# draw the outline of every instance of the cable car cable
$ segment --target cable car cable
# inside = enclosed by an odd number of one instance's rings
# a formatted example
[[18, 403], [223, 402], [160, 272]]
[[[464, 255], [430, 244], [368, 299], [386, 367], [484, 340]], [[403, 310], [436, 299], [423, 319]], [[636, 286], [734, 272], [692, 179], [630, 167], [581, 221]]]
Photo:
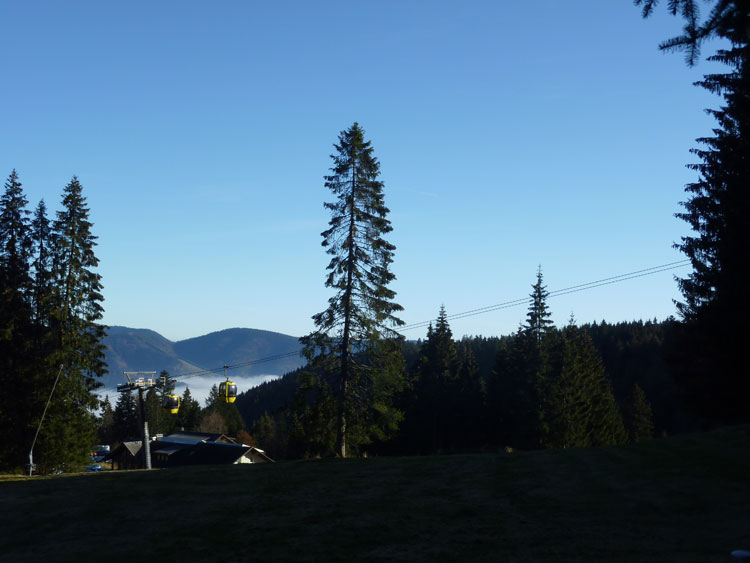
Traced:
[[[547, 292], [549, 297], [555, 297], [575, 293], [663, 272], [686, 266], [692, 262], [688, 259], [677, 261], [593, 281]], [[276, 360], [299, 355], [301, 351], [297, 350], [256, 359], [236, 364], [184, 373], [169, 377], [175, 382], [193, 377], [218, 373], [225, 370], [251, 366]], [[447, 320], [455, 320], [514, 307], [530, 302], [529, 296], [446, 316]], [[399, 327], [400, 332], [425, 327], [437, 320], [433, 319]]]

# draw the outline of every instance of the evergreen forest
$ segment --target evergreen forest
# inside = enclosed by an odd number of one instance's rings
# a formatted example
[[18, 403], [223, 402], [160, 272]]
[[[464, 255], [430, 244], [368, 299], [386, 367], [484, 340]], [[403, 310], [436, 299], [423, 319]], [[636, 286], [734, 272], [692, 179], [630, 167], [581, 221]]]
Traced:
[[[542, 338], [531, 328], [535, 313], [531, 305], [526, 318], [516, 333], [501, 337], [465, 337], [454, 340], [446, 311], [440, 307], [437, 320], [428, 327], [426, 339], [402, 341], [397, 356], [404, 366], [401, 390], [391, 400], [400, 417], [396, 428], [384, 427], [377, 433], [350, 442], [351, 455], [414, 455], [484, 451], [579, 447], [623, 444], [709, 428], [717, 423], [696, 415], [687, 405], [684, 390], [675, 382], [670, 367], [670, 354], [675, 353], [679, 323], [675, 319], [578, 325], [572, 322], [561, 328], [546, 323]], [[242, 393], [235, 403], [256, 443], [276, 459], [335, 456], [334, 412], [326, 415], [324, 408], [335, 408], [332, 401], [316, 403], [305, 386], [309, 377], [305, 367]], [[544, 288], [540, 273], [532, 292]]]
[[103, 313], [101, 276], [96, 272], [98, 261], [94, 251], [96, 242], [82, 185], [75, 176], [63, 189], [61, 207], [54, 220], [50, 219], [43, 199], [31, 212], [17, 172], [13, 169], [6, 181], [0, 204], [0, 385], [0, 467], [7, 470], [27, 466], [33, 462], [41, 473], [68, 471], [80, 467], [96, 440], [98, 400], [94, 392], [106, 370], [102, 341], [106, 328], [99, 323]]

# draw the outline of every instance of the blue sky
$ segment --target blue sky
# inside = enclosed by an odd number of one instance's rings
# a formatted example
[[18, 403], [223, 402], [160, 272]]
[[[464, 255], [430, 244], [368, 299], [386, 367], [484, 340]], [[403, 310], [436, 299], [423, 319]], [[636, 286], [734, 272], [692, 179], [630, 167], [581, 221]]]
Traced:
[[[141, 2], [0, 2], [2, 87], [0, 91], [0, 175], [17, 169], [32, 209], [42, 197], [52, 211], [58, 209], [62, 189], [75, 173], [83, 184], [99, 245], [107, 324], [153, 329], [175, 341], [230, 327], [252, 327], [301, 336], [314, 328], [310, 317], [325, 308], [330, 292], [323, 286], [328, 259], [319, 243], [329, 217], [322, 204], [332, 199], [322, 183], [338, 133], [357, 121], [363, 126], [380, 162], [396, 249], [394, 288], [407, 325], [434, 318], [442, 303], [450, 315], [527, 296], [540, 264], [549, 291], [684, 259], [671, 245], [688, 231], [674, 215], [694, 174], [685, 167], [696, 138], [710, 134], [713, 122], [701, 109], [718, 106], [719, 100], [691, 84], [715, 68], [705, 62], [687, 69], [680, 54], [659, 53], [658, 42], [679, 33], [681, 22], [661, 9], [645, 22], [629, 0], [542, 0], [535, 2]], [[679, 297], [673, 275], [687, 273], [685, 268], [549, 300], [556, 323], [564, 324], [572, 312], [579, 322], [664, 318], [675, 312], [672, 300]], [[513, 332], [526, 313], [523, 306], [452, 321], [453, 334], [498, 335]], [[406, 332], [409, 339], [425, 336], [422, 329]]]

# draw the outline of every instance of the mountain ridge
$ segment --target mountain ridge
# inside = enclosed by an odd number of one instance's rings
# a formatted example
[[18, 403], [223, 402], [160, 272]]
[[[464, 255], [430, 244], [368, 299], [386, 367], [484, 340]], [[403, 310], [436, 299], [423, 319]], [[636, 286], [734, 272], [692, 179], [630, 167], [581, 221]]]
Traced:
[[[107, 336], [103, 339], [105, 359], [110, 372], [101, 379], [105, 387], [114, 387], [123, 381], [122, 371], [167, 371], [174, 376], [207, 370], [215, 370], [225, 365], [237, 365], [255, 360], [299, 351], [301, 347], [298, 338], [280, 333], [266, 330], [236, 327], [208, 333], [204, 335], [173, 342], [152, 329], [127, 327], [117, 325], [109, 327]], [[245, 366], [232, 369], [229, 376], [250, 377], [262, 375], [282, 375], [302, 365], [303, 361], [300, 356], [291, 356], [262, 363], [262, 371], [253, 366]]]

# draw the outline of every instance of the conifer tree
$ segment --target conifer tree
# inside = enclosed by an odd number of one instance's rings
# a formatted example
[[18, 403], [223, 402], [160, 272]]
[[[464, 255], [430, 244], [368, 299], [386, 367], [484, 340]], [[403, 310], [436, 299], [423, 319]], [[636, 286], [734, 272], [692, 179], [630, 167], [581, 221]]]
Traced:
[[[235, 403], [230, 404], [222, 401], [219, 392], [218, 387], [214, 384], [209, 392], [205, 402], [205, 408], [202, 414], [203, 418], [210, 416], [214, 419], [213, 426], [217, 428], [223, 428], [222, 432], [234, 437], [239, 431], [244, 429], [245, 425], [241, 415]], [[220, 416], [223, 424], [217, 425], [214, 415]]]
[[273, 417], [268, 414], [268, 412], [265, 412], [255, 423], [252, 428], [252, 435], [258, 447], [264, 450], [274, 459], [281, 457], [283, 454], [283, 446], [281, 442], [276, 422]]
[[336, 455], [346, 458], [348, 441], [350, 446], [369, 441], [373, 437], [382, 437], [397, 427], [400, 415], [393, 406], [392, 396], [403, 387], [403, 364], [398, 343], [399, 336], [393, 328], [403, 323], [394, 315], [403, 308], [394, 302], [395, 292], [387, 286], [396, 278], [390, 269], [396, 247], [382, 237], [392, 230], [384, 200], [383, 183], [379, 180], [380, 166], [369, 141], [365, 141], [363, 129], [355, 122], [350, 128], [340, 133], [333, 160], [332, 174], [325, 177], [325, 185], [336, 196], [336, 200], [324, 205], [332, 213], [328, 229], [322, 233], [323, 245], [331, 257], [325, 286], [334, 290], [327, 309], [313, 316], [317, 330], [302, 339], [306, 355], [317, 378], [332, 366], [335, 379], [330, 386], [336, 401]]
[[93, 391], [101, 385], [99, 378], [106, 373], [102, 340], [105, 334], [105, 327], [97, 322], [103, 317], [101, 276], [95, 271], [99, 262], [94, 252], [96, 244], [82, 187], [75, 176], [63, 191], [62, 208], [53, 224], [51, 238], [54, 242], [51, 273], [54, 290], [50, 304], [50, 320], [49, 327], [53, 350], [42, 373], [46, 378], [41, 388], [51, 388], [58, 365], [63, 365], [64, 374], [57, 387], [39, 438], [40, 447], [49, 466], [64, 469], [85, 461], [96, 434], [95, 411], [99, 402]]
[[302, 457], [318, 457], [330, 455], [335, 452], [338, 432], [337, 419], [338, 402], [335, 392], [337, 366], [330, 355], [328, 358], [319, 357], [315, 360], [316, 372], [309, 369], [302, 370], [298, 375], [298, 388], [296, 393], [292, 419], [291, 440]]
[[17, 174], [14, 169], [6, 182], [3, 194], [0, 198], [0, 441], [3, 445], [0, 455], [0, 464], [10, 466], [22, 463], [22, 451], [25, 445], [31, 445], [29, 409], [19, 401], [18, 387], [25, 385], [30, 393], [35, 387], [28, 383], [34, 380], [33, 368], [30, 364], [31, 359], [32, 315], [30, 301], [31, 283], [30, 266], [32, 247], [28, 203]]
[[173, 378], [167, 370], [162, 370], [156, 382], [156, 388], [159, 393], [160, 398], [174, 394], [176, 383], [175, 379]]
[[108, 396], [107, 394], [101, 404], [101, 415], [99, 420], [99, 424], [97, 432], [97, 439], [99, 443], [109, 445], [113, 444], [115, 433], [114, 411]]
[[653, 438], [654, 432], [654, 424], [652, 408], [643, 390], [638, 384], [634, 384], [630, 393], [628, 409], [628, 426], [631, 442], [637, 442]]
[[577, 327], [570, 325], [562, 331], [563, 351], [562, 366], [559, 379], [555, 382], [552, 403], [554, 410], [550, 417], [552, 421], [552, 431], [548, 444], [554, 447], [583, 447], [601, 445], [613, 445], [626, 443], [627, 435], [611, 387], [600, 358], [588, 334]]
[[46, 204], [42, 199], [36, 208], [32, 222], [33, 264], [33, 283], [32, 300], [34, 307], [34, 323], [37, 328], [38, 338], [49, 326], [53, 294], [52, 275], [52, 262], [53, 242], [50, 222], [47, 216]]
[[37, 414], [46, 396], [46, 389], [42, 389], [48, 383], [50, 374], [60, 367], [56, 365], [56, 342], [52, 330], [52, 314], [56, 292], [52, 276], [52, 263], [54, 248], [54, 239], [44, 200], [41, 200], [36, 208], [31, 225], [31, 235], [33, 246], [33, 274], [31, 296], [33, 323], [32, 332], [33, 360], [31, 364], [39, 382], [40, 392], [34, 393], [32, 410]]
[[201, 409], [197, 400], [193, 398], [187, 386], [181, 398], [180, 410], [176, 416], [175, 424], [176, 428], [186, 431], [196, 431], [199, 425], [201, 414]]
[[550, 423], [546, 419], [551, 374], [555, 371], [552, 364], [556, 359], [550, 351], [554, 349], [556, 332], [546, 300], [549, 294], [544, 285], [542, 271], [539, 266], [536, 281], [532, 286], [526, 320], [509, 342], [507, 348], [499, 352], [493, 372], [492, 398], [491, 403], [494, 408], [490, 415], [499, 431], [500, 440], [510, 447], [527, 449], [539, 448]]
[[53, 315], [60, 353], [67, 369], [80, 375], [86, 391], [91, 391], [100, 385], [97, 379], [106, 373], [102, 340], [105, 335], [105, 327], [97, 323], [103, 316], [101, 275], [96, 272], [99, 261], [94, 252], [97, 237], [91, 233], [92, 223], [88, 220], [89, 212], [83, 192], [83, 188], [77, 178], [73, 177], [72, 181], [64, 188], [62, 205], [63, 209], [57, 212], [57, 219], [54, 223], [55, 254], [53, 264], [53, 277], [57, 291]]
[[14, 169], [5, 184], [5, 189], [0, 201], [0, 282], [3, 288], [2, 297], [4, 328], [5, 337], [15, 327], [15, 323], [26, 324], [29, 317], [28, 308], [31, 285], [30, 265], [32, 248], [28, 203], [17, 174]]
[[205, 400], [205, 408], [211, 407], [220, 402], [220, 398], [217, 384], [213, 384]]
[[540, 354], [536, 343], [524, 327], [520, 326], [516, 334], [506, 340], [498, 351], [489, 382], [488, 413], [488, 423], [498, 444], [516, 449], [531, 449], [538, 448], [540, 444], [540, 403], [538, 383]]
[[122, 442], [140, 439], [141, 433], [139, 422], [137, 402], [131, 391], [121, 392], [115, 405], [113, 412], [113, 430], [111, 438], [112, 442]]
[[145, 411], [150, 436], [164, 433], [164, 420], [170, 415], [164, 412], [162, 408], [158, 392], [156, 388], [151, 388], [146, 392], [144, 401]]
[[171, 377], [168, 371], [162, 370], [156, 380], [156, 386], [148, 391], [145, 399], [150, 435], [161, 434], [167, 435], [171, 433], [175, 430], [176, 424], [176, 416], [164, 410], [163, 403], [166, 396], [173, 394], [176, 384], [175, 380]]
[[[677, 374], [687, 388], [689, 397], [701, 414], [725, 423], [750, 422], [750, 411], [745, 404], [750, 392], [750, 375], [743, 349], [750, 336], [747, 319], [750, 314], [750, 297], [746, 287], [750, 272], [747, 254], [750, 243], [750, 230], [746, 227], [750, 214], [750, 135], [750, 11], [746, 0], [715, 0], [702, 20], [698, 0], [671, 0], [668, 6], [672, 14], [681, 16], [685, 19], [684, 34], [661, 43], [662, 50], [684, 50], [688, 64], [696, 64], [702, 43], [711, 38], [726, 40], [721, 49], [708, 59], [727, 65], [729, 72], [705, 75], [698, 85], [722, 97], [724, 105], [719, 109], [707, 111], [718, 121], [712, 136], [698, 139], [703, 148], [692, 150], [701, 162], [689, 166], [700, 175], [697, 181], [687, 185], [688, 200], [682, 203], [684, 211], [676, 215], [689, 224], [695, 234], [683, 237], [676, 246], [690, 259], [694, 270], [686, 277], [678, 281], [684, 300], [676, 305], [684, 321]], [[642, 6], [644, 17], [649, 17], [658, 0], [635, 0], [636, 5]]]
[[441, 306], [434, 328], [429, 324], [426, 338], [422, 345], [418, 371], [418, 378], [415, 384], [416, 403], [412, 413], [416, 423], [417, 441], [423, 451], [440, 451], [449, 446], [448, 437], [455, 407], [457, 385], [458, 359], [456, 346], [452, 336], [444, 306]]
[[546, 303], [549, 293], [543, 283], [543, 277], [540, 265], [537, 272], [537, 281], [532, 287], [531, 300], [527, 315], [527, 320], [524, 329], [539, 347], [544, 339], [550, 332], [554, 330], [554, 324], [550, 318], [551, 314]]
[[[538, 367], [536, 378], [536, 392], [538, 419], [539, 438], [540, 445], [548, 446], [552, 437], [556, 432], [555, 427], [556, 423], [555, 416], [556, 411], [555, 396], [558, 391], [564, 362], [565, 341], [562, 330], [554, 329], [545, 336], [539, 349]], [[571, 317], [568, 327], [575, 327], [574, 322]]]
[[456, 448], [464, 449], [476, 447], [484, 443], [487, 434], [484, 424], [483, 416], [485, 408], [485, 386], [479, 372], [479, 367], [473, 352], [469, 346], [462, 343], [458, 348], [458, 360], [459, 366], [456, 378], [455, 409], [453, 413], [453, 421], [450, 426], [452, 437], [451, 441]]

